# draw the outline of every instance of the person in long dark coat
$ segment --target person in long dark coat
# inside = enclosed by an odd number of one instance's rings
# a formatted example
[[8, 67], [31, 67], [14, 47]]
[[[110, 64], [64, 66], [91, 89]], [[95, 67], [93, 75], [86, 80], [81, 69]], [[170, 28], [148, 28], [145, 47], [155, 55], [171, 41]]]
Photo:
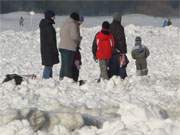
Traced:
[[57, 46], [56, 36], [56, 32], [53, 26], [53, 24], [55, 24], [54, 20], [55, 18], [55, 13], [53, 11], [49, 10], [45, 12], [45, 18], [41, 20], [39, 25], [40, 29], [40, 49], [41, 53], [42, 65], [44, 65], [43, 76], [44, 79], [52, 78], [53, 74], [52, 67], [53, 69], [53, 65], [59, 63], [58, 51]]
[[[125, 54], [127, 53], [127, 48], [125, 35], [124, 28], [121, 23], [121, 18], [122, 18], [120, 13], [115, 13], [113, 16], [113, 20], [111, 24], [110, 25], [110, 31], [113, 35], [115, 42], [113, 54], [111, 59], [109, 63], [109, 77], [113, 77], [111, 76], [116, 75], [118, 76], [119, 74], [122, 79], [124, 79], [127, 75], [126, 70], [127, 62], [128, 64], [127, 58]], [[119, 58], [125, 58], [126, 62], [126, 66], [122, 66], [122, 68], [120, 64], [121, 59]]]

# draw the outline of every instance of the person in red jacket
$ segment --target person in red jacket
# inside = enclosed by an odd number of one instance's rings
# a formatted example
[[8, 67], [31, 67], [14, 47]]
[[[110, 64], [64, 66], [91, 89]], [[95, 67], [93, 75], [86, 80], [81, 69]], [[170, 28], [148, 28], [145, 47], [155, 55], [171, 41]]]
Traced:
[[109, 22], [106, 21], [102, 23], [102, 30], [96, 34], [95, 38], [94, 39], [92, 48], [93, 56], [95, 61], [97, 60], [99, 61], [100, 71], [100, 78], [109, 80], [108, 69], [108, 63], [111, 57], [112, 57], [112, 53], [114, 46], [114, 40], [113, 36], [109, 31], [110, 26]]

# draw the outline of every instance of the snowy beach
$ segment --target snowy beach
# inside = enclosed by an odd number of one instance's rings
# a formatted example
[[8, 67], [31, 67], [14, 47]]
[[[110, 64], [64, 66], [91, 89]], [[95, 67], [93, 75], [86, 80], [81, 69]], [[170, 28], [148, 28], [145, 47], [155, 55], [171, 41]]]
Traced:
[[[87, 18], [81, 29], [81, 33], [83, 37], [81, 45], [82, 65], [80, 72], [80, 79], [87, 80], [85, 84], [81, 86], [66, 78], [59, 82], [59, 76], [60, 64], [54, 66], [54, 79], [43, 80], [41, 77], [43, 68], [40, 57], [40, 46], [38, 25], [41, 15], [34, 16], [33, 25], [33, 29], [29, 24], [22, 29], [19, 28], [17, 19], [20, 13], [6, 14], [11, 16], [11, 21], [4, 16], [6, 15], [1, 15], [0, 44], [0, 81], [2, 82], [6, 74], [16, 73], [21, 75], [34, 74], [38, 75], [36, 80], [29, 79], [25, 80], [21, 85], [17, 86], [11, 81], [6, 83], [0, 84], [0, 134], [3, 135], [179, 135], [180, 133], [180, 52], [180, 31], [179, 18], [174, 19], [175, 25], [163, 28], [160, 23], [162, 18], [155, 19], [154, 17], [151, 17], [152, 25], [146, 22], [139, 24], [137, 19], [130, 15], [124, 17], [125, 31], [128, 49], [127, 55], [130, 61], [127, 68], [128, 77], [123, 81], [118, 77], [114, 77], [110, 80], [97, 83], [96, 80], [99, 76], [99, 70], [98, 63], [94, 62], [91, 50], [93, 38], [97, 31], [100, 30], [100, 24], [104, 19], [111, 20], [109, 17], [98, 19], [98, 17], [94, 18]], [[6, 122], [9, 117], [14, 115], [13, 111], [9, 112], [9, 110], [18, 109], [22, 110], [29, 108], [37, 108], [42, 111], [53, 112], [71, 111], [82, 115], [87, 114], [96, 118], [103, 119], [103, 123], [101, 128], [97, 128], [93, 126], [84, 126], [73, 131], [69, 131], [61, 124], [55, 125], [51, 130], [47, 131], [42, 130], [35, 133], [27, 120], [18, 120], [12, 119], [12, 121]], [[148, 60], [149, 75], [144, 77], [137, 77], [135, 73], [136, 71], [134, 61], [131, 57], [130, 52], [134, 44], [134, 40], [137, 35], [142, 37], [142, 44], [146, 45], [150, 50], [150, 56]], [[59, 33], [61, 21], [61, 16], [57, 16], [56, 28], [58, 43], [60, 42]], [[141, 20], [144, 16], [138, 15]]]

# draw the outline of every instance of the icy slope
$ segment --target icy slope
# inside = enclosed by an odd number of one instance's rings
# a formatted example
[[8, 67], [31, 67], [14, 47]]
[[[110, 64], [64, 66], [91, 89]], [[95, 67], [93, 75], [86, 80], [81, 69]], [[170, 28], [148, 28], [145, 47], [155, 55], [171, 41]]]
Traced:
[[[1, 115], [5, 114], [8, 115], [7, 110], [12, 108], [17, 109], [21, 109], [35, 107], [41, 110], [52, 112], [61, 110], [62, 105], [71, 108], [77, 112], [83, 113], [88, 111], [80, 109], [84, 107], [94, 110], [94, 112], [87, 112], [98, 116], [105, 113], [108, 109], [119, 115], [118, 119], [111, 114], [111, 119], [106, 118], [102, 129], [98, 129], [94, 127], [84, 127], [73, 132], [72, 133], [60, 125], [58, 125], [48, 133], [42, 131], [38, 131], [38, 135], [43, 135], [47, 134], [54, 135], [62, 134], [69, 135], [126, 135], [180, 135], [180, 129], [180, 58], [180, 29], [176, 27], [168, 27], [164, 28], [154, 27], [143, 27], [131, 25], [127, 25], [125, 29], [128, 47], [128, 54], [130, 62], [128, 66], [127, 71], [129, 76], [126, 80], [122, 81], [118, 78], [114, 77], [109, 81], [105, 81], [100, 83], [96, 83], [99, 73], [98, 63], [95, 63], [92, 58], [91, 47], [94, 36], [101, 27], [82, 28], [81, 32], [83, 37], [81, 54], [82, 52], [82, 63], [83, 63], [80, 74], [80, 79], [84, 79], [88, 82], [81, 87], [67, 79], [60, 81], [58, 79], [60, 64], [54, 66], [54, 79], [44, 80], [41, 79], [42, 68], [40, 59], [39, 32], [38, 30], [33, 32], [16, 32], [12, 30], [6, 31], [0, 33], [0, 81], [3, 81], [5, 75], [9, 73], [28, 74], [36, 73], [39, 78], [36, 80], [25, 80], [22, 85], [16, 87], [13, 82], [0, 84], [0, 105]], [[150, 50], [150, 56], [148, 60], [149, 75], [145, 77], [139, 77], [135, 76], [135, 65], [130, 55], [130, 51], [133, 46], [135, 36], [142, 36], [143, 42]], [[31, 135], [35, 134], [29, 124], [26, 120], [21, 121], [15, 120], [7, 124], [2, 123], [6, 120], [4, 117], [0, 117], [1, 126], [0, 131], [3, 135]], [[58, 41], [59, 43], [59, 28], [57, 28], [57, 33]], [[163, 113], [164, 109], [168, 114], [168, 119]]]

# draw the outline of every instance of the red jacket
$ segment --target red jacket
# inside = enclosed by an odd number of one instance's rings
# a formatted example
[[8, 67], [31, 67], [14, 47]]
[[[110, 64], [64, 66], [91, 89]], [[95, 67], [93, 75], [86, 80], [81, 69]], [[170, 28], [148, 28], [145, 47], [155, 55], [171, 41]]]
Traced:
[[107, 34], [101, 33], [103, 32], [98, 32], [96, 36], [96, 43], [97, 47], [96, 54], [96, 58], [100, 60], [104, 59], [109, 60], [111, 58], [113, 49], [114, 47], [114, 39], [112, 34], [111, 33]]

